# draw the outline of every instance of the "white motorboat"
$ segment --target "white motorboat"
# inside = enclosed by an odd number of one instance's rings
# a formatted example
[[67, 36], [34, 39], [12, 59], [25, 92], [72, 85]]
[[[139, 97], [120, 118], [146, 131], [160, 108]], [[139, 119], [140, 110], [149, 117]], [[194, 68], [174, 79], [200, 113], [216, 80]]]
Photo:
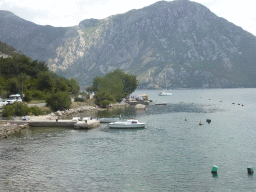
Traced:
[[157, 95], [162, 96], [171, 96], [173, 94], [171, 92], [163, 91], [162, 91]]
[[109, 128], [125, 128], [123, 129], [128, 128], [144, 128], [146, 124], [147, 123], [141, 123], [137, 120], [132, 119], [128, 120], [125, 122], [117, 122], [109, 123]]

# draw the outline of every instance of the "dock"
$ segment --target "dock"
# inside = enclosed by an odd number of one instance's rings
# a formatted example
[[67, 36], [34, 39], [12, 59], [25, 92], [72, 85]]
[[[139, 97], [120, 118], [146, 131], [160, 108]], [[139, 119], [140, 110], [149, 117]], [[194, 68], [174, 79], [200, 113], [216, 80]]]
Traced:
[[24, 120], [19, 120], [11, 121], [11, 123], [15, 123], [18, 124], [23, 123], [27, 123], [29, 126], [34, 127], [68, 127], [78, 129], [86, 129], [93, 128], [99, 126], [100, 126], [100, 121], [96, 119], [92, 119], [90, 120], [81, 121], [63, 120], [35, 120], [37, 121], [30, 120], [22, 121]]

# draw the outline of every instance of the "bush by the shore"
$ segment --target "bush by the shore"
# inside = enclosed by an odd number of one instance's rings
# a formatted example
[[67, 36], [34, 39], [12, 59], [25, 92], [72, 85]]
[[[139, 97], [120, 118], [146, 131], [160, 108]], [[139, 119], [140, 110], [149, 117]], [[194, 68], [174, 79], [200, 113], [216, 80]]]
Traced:
[[71, 105], [71, 100], [69, 95], [68, 92], [59, 92], [55, 93], [50, 96], [46, 99], [47, 106], [49, 106], [50, 107], [52, 111], [56, 111], [61, 110], [59, 111], [70, 109]]
[[11, 105], [5, 105], [3, 109], [2, 116], [10, 118], [15, 115], [16, 116], [25, 116], [30, 114], [30, 113], [37, 116], [42, 114], [42, 112], [39, 107], [35, 106], [31, 107], [27, 107], [29, 106], [25, 103], [15, 102]]

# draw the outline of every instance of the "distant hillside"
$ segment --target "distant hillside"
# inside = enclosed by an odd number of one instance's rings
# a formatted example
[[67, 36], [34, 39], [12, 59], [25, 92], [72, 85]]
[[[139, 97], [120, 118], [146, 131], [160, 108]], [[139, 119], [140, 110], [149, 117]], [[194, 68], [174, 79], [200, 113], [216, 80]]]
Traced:
[[177, 0], [172, 2], [161, 1], [139, 10], [132, 10], [124, 14], [115, 15], [102, 20], [92, 19], [81, 21], [78, 26], [67, 28], [57, 28], [49, 26], [40, 26], [24, 20], [9, 12], [0, 11], [0, 40], [11, 45], [34, 59], [47, 61], [50, 69], [68, 78], [75, 77], [81, 86], [89, 86], [95, 76], [102, 76], [111, 71], [118, 68], [124, 71], [137, 75], [141, 86], [147, 88], [171, 87], [194, 88], [233, 87], [256, 87], [256, 68], [255, 64], [256, 58], [256, 37], [224, 19], [217, 16], [206, 7], [200, 4], [186, 0]]
[[15, 55], [17, 56], [22, 54], [22, 53], [18, 51], [14, 48], [11, 46], [4, 43], [0, 41], [0, 57], [4, 58], [11, 57], [15, 56]]
[[50, 58], [55, 56], [55, 51], [52, 51], [56, 48], [55, 41], [59, 38], [63, 39], [62, 36], [66, 33], [69, 28], [53, 27], [48, 25], [44, 26], [38, 25], [20, 18], [14, 14], [8, 11], [0, 11], [0, 41], [4, 42], [12, 46], [16, 49], [19, 50], [26, 55], [34, 59], [41, 61], [46, 61]]

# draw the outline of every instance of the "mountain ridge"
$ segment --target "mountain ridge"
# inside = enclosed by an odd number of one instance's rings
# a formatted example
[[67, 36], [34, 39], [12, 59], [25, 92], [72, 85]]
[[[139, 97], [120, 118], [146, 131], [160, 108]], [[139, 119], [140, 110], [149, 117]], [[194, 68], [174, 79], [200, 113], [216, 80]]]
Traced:
[[[255, 74], [256, 70], [254, 62], [256, 58], [254, 54], [256, 50], [256, 37], [224, 19], [217, 16], [206, 7], [200, 4], [186, 0], [179, 0], [170, 2], [161, 1], [140, 9], [131, 10], [125, 13], [111, 16], [104, 19], [87, 19], [80, 22], [77, 26], [64, 28], [57, 28], [46, 26], [35, 26], [31, 24], [33, 29], [26, 37], [16, 38], [16, 42], [11, 41], [12, 35], [4, 39], [5, 30], [0, 30], [0, 40], [17, 48], [34, 59], [43, 60], [47, 62], [50, 69], [67, 78], [75, 77], [81, 86], [89, 86], [95, 76], [103, 76], [107, 73], [117, 68], [130, 73], [137, 75], [141, 86], [147, 88], [154, 88], [165, 87], [166, 83], [170, 87], [190, 88], [233, 87], [256, 87]], [[0, 27], [8, 25], [1, 17], [0, 11]], [[25, 42], [25, 46], [21, 46], [21, 42]], [[15, 27], [9, 25], [13, 31]]]

